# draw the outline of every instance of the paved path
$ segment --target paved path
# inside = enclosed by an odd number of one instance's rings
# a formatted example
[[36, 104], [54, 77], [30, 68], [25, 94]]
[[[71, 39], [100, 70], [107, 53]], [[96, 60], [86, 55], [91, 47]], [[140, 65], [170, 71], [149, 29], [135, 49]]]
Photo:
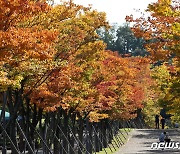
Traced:
[[[130, 134], [130, 136], [126, 144], [121, 147], [119, 151], [114, 154], [143, 154], [141, 153], [150, 154], [156, 154], [160, 153], [171, 154], [178, 153], [180, 154], [180, 149], [165, 149], [163, 150], [151, 149], [151, 144], [154, 142], [158, 142], [159, 140], [158, 141], [159, 136], [163, 130], [151, 129], [140, 129], [136, 130], [133, 130]], [[170, 137], [173, 142], [180, 142], [180, 132], [174, 129], [170, 129], [168, 130], [164, 130], [168, 132]]]

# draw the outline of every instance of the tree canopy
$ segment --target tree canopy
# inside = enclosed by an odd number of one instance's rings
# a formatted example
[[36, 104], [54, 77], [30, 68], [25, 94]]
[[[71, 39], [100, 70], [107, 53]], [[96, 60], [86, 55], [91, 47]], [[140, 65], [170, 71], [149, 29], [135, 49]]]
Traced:
[[180, 45], [180, 18], [179, 4], [180, 4], [178, 0], [158, 0], [158, 2], [149, 5], [147, 11], [151, 14], [147, 17], [142, 17], [137, 19], [133, 19], [133, 16], [126, 17], [128, 22], [133, 22], [134, 24], [132, 28], [133, 31], [137, 37], [143, 37], [146, 41], [146, 46], [145, 44], [146, 50], [150, 52], [151, 57], [155, 63], [159, 60], [158, 64], [161, 60], [161, 66], [154, 65], [153, 73], [154, 73], [153, 77], [156, 79], [159, 90], [155, 89], [160, 92], [159, 97], [159, 102], [162, 107], [167, 109], [174, 117], [175, 119], [179, 119], [179, 104], [176, 102], [179, 102], [179, 83], [180, 85], [179, 78], [179, 73], [180, 67], [179, 63]]

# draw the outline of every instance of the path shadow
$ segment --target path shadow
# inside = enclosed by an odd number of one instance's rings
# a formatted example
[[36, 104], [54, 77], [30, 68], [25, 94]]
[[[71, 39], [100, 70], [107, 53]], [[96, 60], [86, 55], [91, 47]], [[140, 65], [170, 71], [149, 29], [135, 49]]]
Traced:
[[159, 142], [159, 137], [161, 133], [165, 131], [168, 132], [169, 135], [171, 139], [171, 141], [176, 142], [180, 142], [180, 138], [179, 133], [177, 130], [173, 129], [168, 129], [164, 130], [160, 129], [159, 130], [155, 129], [148, 129], [150, 130], [144, 129], [146, 130], [140, 129], [142, 130], [137, 130], [137, 134], [135, 134], [131, 137], [137, 139], [142, 140], [141, 144], [144, 148], [139, 150], [138, 152], [140, 153], [155, 154], [162, 153], [171, 154], [178, 153], [180, 154], [180, 149], [163, 149], [165, 150], [157, 149], [159, 150], [155, 149], [151, 149], [151, 144], [154, 142]]
[[147, 130], [146, 128], [146, 130], [140, 129], [142, 130], [138, 130], [142, 132], [142, 133], [137, 135], [133, 135], [132, 138], [137, 138], [152, 139], [157, 139], [157, 141], [161, 133], [165, 131], [168, 132], [168, 133], [170, 137], [170, 138], [175, 139], [178, 137], [179, 137], [178, 139], [179, 141], [180, 137], [176, 135], [179, 133], [177, 130], [173, 129], [165, 129], [167, 130], [158, 129], [160, 130], [156, 129], [151, 129]]

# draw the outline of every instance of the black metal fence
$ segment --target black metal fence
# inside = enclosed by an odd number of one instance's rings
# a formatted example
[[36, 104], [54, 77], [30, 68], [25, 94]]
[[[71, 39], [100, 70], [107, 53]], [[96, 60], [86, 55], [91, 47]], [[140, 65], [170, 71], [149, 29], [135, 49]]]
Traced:
[[98, 123], [92, 122], [94, 123], [89, 122], [88, 117], [82, 118], [77, 112], [66, 112], [65, 110], [61, 109], [55, 112], [45, 113], [40, 109], [37, 108], [36, 105], [30, 105], [27, 99], [25, 104], [17, 102], [10, 104], [9, 99], [7, 101], [7, 95], [5, 92], [3, 95], [3, 101], [1, 105], [0, 124], [0, 149], [2, 152], [2, 154], [10, 153], [15, 154], [26, 153], [33, 154], [37, 153], [48, 154], [89, 154], [98, 152], [102, 150], [107, 153], [105, 148], [109, 148], [112, 152], [124, 144], [124, 140], [125, 140], [130, 130], [129, 128], [140, 128], [144, 127], [143, 123], [140, 118], [138, 118], [128, 121], [118, 121], [106, 119], [102, 120]]

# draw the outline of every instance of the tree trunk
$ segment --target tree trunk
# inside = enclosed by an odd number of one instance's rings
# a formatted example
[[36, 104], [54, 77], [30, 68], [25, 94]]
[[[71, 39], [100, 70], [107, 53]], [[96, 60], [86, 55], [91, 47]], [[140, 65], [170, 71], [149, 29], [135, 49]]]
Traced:
[[62, 129], [63, 133], [63, 154], [64, 154], [68, 153], [68, 142], [69, 138], [68, 134], [69, 136], [68, 126], [68, 122], [69, 118], [66, 112], [64, 110], [63, 114], [64, 118], [63, 125], [63, 131]]
[[79, 141], [79, 145], [78, 154], [82, 154], [83, 148], [83, 144], [82, 146], [83, 142], [83, 121], [81, 117], [79, 119], [79, 128], [78, 133]]
[[93, 152], [92, 147], [92, 141], [93, 143], [92, 138], [92, 125], [90, 123], [88, 117], [86, 120], [86, 147], [87, 151], [86, 154], [90, 154], [89, 153], [91, 154]]
[[95, 138], [95, 151], [98, 152], [100, 151], [100, 142], [98, 136], [99, 136], [98, 133], [98, 127], [96, 123], [95, 123], [93, 127], [94, 127], [94, 132], [95, 136], [94, 134]]
[[106, 131], [107, 125], [106, 120], [102, 120], [102, 128], [101, 126], [102, 130], [102, 138], [103, 148], [106, 148], [107, 146], [107, 136]]

